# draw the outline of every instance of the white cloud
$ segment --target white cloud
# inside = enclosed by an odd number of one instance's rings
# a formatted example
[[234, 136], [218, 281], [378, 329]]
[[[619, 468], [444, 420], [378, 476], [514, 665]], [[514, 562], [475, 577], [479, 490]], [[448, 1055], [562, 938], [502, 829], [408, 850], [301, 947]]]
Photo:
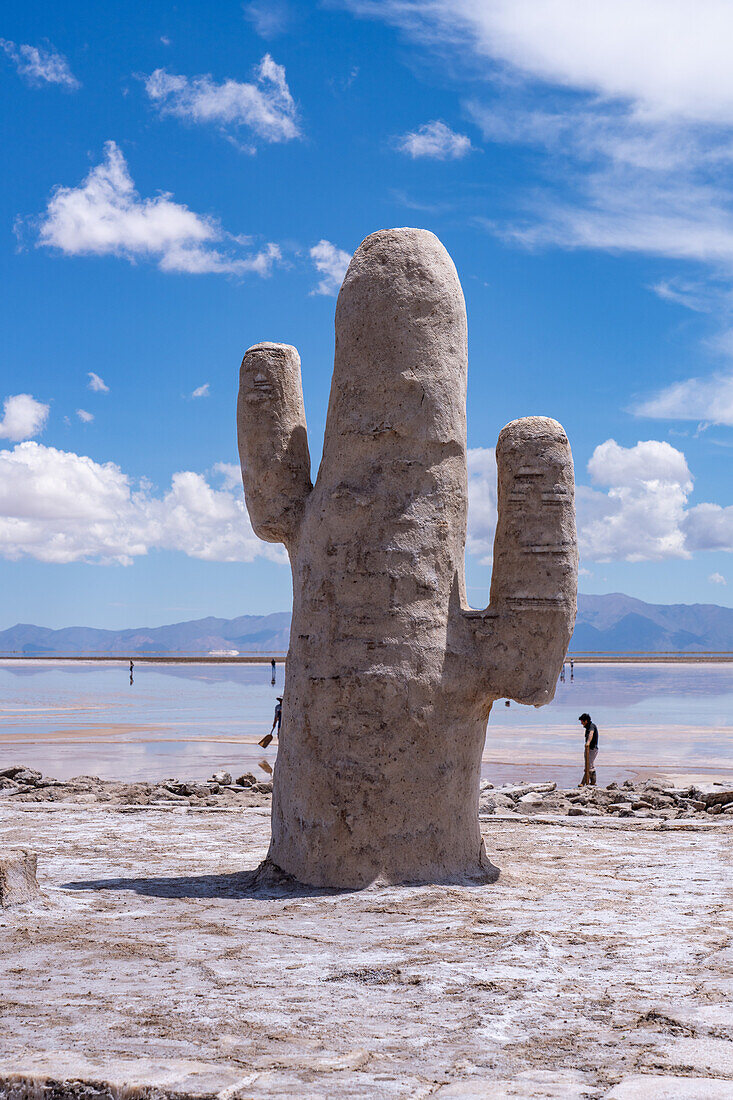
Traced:
[[733, 375], [720, 374], [705, 378], [694, 378], [675, 383], [663, 389], [655, 395], [637, 404], [633, 410], [636, 415], [652, 418], [703, 421], [724, 425], [733, 426]]
[[351, 259], [351, 254], [337, 247], [327, 240], [322, 239], [319, 243], [311, 248], [309, 253], [316, 269], [323, 277], [312, 293], [327, 295], [337, 295]]
[[141, 199], [135, 188], [124, 157], [116, 144], [111, 141], [106, 144], [104, 162], [92, 169], [79, 188], [57, 186], [52, 195], [40, 224], [38, 244], [58, 249], [66, 255], [117, 255], [133, 262], [138, 259], [155, 259], [162, 271], [196, 273], [269, 274], [274, 263], [281, 258], [279, 246], [269, 243], [258, 253], [244, 257], [220, 251], [214, 244], [222, 241], [235, 242], [215, 219], [196, 214], [164, 193], [149, 199]]
[[242, 475], [241, 468], [238, 464], [219, 462], [212, 467], [212, 471], [221, 478], [223, 488], [227, 490], [235, 490], [238, 492], [242, 490]]
[[467, 454], [468, 476], [468, 524], [466, 548], [467, 552], [479, 558], [481, 564], [489, 564], [492, 558], [494, 537], [497, 517], [497, 470], [495, 450], [486, 448], [470, 448]]
[[292, 19], [292, 15], [289, 5], [282, 0], [256, 0], [244, 6], [244, 16], [252, 25], [255, 32], [262, 38], [269, 39], [285, 32], [288, 28]]
[[70, 90], [81, 87], [80, 83], [74, 76], [65, 57], [49, 47], [35, 47], [25, 44], [18, 45], [11, 41], [0, 38], [0, 46], [15, 64], [19, 74], [27, 79], [30, 83], [38, 85], [47, 83], [60, 85]]
[[[458, 76], [470, 66], [472, 76], [482, 75], [487, 82], [487, 96], [463, 105], [488, 141], [539, 146], [538, 186], [517, 195], [518, 214], [503, 224], [482, 220], [492, 232], [527, 247], [557, 247], [657, 256], [696, 268], [694, 281], [674, 276], [659, 280], [653, 290], [663, 298], [699, 312], [730, 312], [733, 281], [733, 75], [728, 46], [733, 34], [733, 5], [724, 0], [438, 0], [341, 0], [351, 11], [396, 23], [419, 44], [437, 50]], [[718, 377], [681, 381], [638, 407], [643, 416], [700, 416], [731, 424], [730, 400], [733, 378]], [[715, 416], [716, 394], [722, 388], [722, 407]]]
[[725, 577], [721, 573], [717, 572], [714, 572], [709, 575], [708, 580], [711, 583], [718, 585], [727, 586], [727, 582]]
[[281, 548], [257, 540], [248, 521], [241, 486], [216, 489], [203, 475], [189, 471], [174, 473], [169, 490], [156, 496], [146, 482], [136, 484], [115, 463], [97, 463], [90, 458], [28, 441], [0, 453], [0, 554], [11, 559], [30, 557], [47, 562], [66, 563], [76, 561], [129, 564], [134, 558], [156, 549], [175, 550], [206, 561], [252, 561], [258, 556], [282, 563], [287, 560]]
[[266, 54], [255, 70], [255, 83], [244, 83], [229, 79], [217, 85], [209, 74], [191, 78], [169, 73], [164, 69], [157, 69], [146, 79], [145, 86], [149, 97], [158, 107], [161, 113], [171, 115], [197, 123], [213, 123], [222, 127], [247, 128], [260, 138], [271, 143], [290, 141], [300, 136], [296, 106], [286, 80], [285, 69]]
[[693, 481], [684, 455], [666, 442], [651, 440], [626, 448], [609, 439], [595, 449], [587, 466], [592, 482], [606, 491], [583, 487], [578, 488], [578, 514], [581, 552], [584, 557], [602, 561], [609, 560], [640, 561], [689, 556], [682, 527], [688, 498], [693, 489]]
[[733, 80], [728, 45], [733, 35], [733, 10], [727, 0], [566, 0], [366, 0], [343, 0], [345, 6], [358, 13], [383, 18], [399, 25], [420, 40], [442, 48], [451, 48], [536, 79], [637, 105], [640, 111], [655, 117], [680, 116], [707, 122], [728, 122], [733, 112]]
[[[688, 506], [694, 484], [684, 454], [666, 442], [647, 440], [627, 448], [610, 439], [596, 447], [588, 464], [592, 485], [576, 485], [578, 532], [581, 553], [584, 561], [657, 561], [672, 558], [688, 558], [696, 551], [733, 551], [733, 508], [710, 503]], [[467, 551], [485, 565], [491, 562], [496, 520], [496, 464], [493, 449], [476, 448], [468, 450], [468, 516]], [[586, 567], [580, 570], [581, 576], [592, 576]]]
[[89, 378], [88, 387], [93, 392], [109, 393], [109, 388], [100, 376], [92, 371], [87, 373]]
[[42, 403], [33, 398], [30, 394], [18, 394], [7, 397], [3, 404], [3, 415], [0, 421], [0, 437], [16, 442], [28, 439], [42, 431], [45, 426], [48, 417], [50, 406]]
[[200, 398], [209, 396], [210, 385], [208, 382], [197, 387], [192, 391], [191, 396], [193, 398]]
[[471, 140], [466, 136], [453, 131], [442, 121], [436, 120], [423, 124], [414, 131], [406, 133], [396, 140], [397, 148], [414, 158], [430, 158], [442, 160], [462, 158], [472, 150]]
[[724, 507], [713, 503], [702, 503], [690, 509], [685, 519], [684, 526], [687, 546], [691, 550], [733, 551], [733, 506]]
[[78, 417], [81, 421], [85, 423], [91, 423], [94, 419], [94, 414], [91, 413], [79, 407], [76, 411]]

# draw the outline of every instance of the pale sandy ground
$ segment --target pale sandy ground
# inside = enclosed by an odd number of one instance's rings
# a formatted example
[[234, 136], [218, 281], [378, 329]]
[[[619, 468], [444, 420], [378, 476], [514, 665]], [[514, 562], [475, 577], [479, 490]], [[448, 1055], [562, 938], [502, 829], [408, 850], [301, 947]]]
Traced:
[[[269, 833], [268, 809], [117, 809], [29, 804], [0, 805], [0, 845], [26, 844], [38, 851], [42, 901], [0, 912], [0, 1096], [13, 1098], [218, 1096], [222, 1098], [531, 1098], [549, 1100], [714, 1100], [733, 1096], [733, 822], [721, 816], [707, 823], [593, 819], [488, 819], [482, 823], [488, 854], [502, 870], [497, 883], [483, 887], [375, 887], [362, 892], [279, 896], [275, 890], [253, 893], [242, 873], [265, 856]], [[44, 1077], [68, 1084], [40, 1090]]]

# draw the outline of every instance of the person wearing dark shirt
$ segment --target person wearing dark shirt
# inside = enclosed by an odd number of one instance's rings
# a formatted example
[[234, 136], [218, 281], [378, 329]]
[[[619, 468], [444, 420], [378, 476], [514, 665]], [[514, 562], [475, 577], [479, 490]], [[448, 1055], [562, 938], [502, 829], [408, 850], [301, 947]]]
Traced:
[[279, 738], [282, 715], [282, 697], [277, 697], [277, 699], [272, 727], [270, 732], [263, 737], [258, 743], [261, 747], [266, 748], [273, 739], [273, 732], [277, 725], [277, 734]]
[[583, 779], [581, 785], [596, 785], [595, 761], [598, 753], [598, 743], [599, 739], [597, 726], [592, 721], [589, 713], [584, 713], [579, 716], [579, 720], [584, 728], [584, 746], [585, 766]]

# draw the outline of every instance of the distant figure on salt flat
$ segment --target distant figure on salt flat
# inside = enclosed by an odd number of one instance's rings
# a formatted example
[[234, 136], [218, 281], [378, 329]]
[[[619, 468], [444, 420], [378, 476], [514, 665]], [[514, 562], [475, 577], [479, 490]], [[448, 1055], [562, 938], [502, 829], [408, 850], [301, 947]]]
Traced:
[[272, 675], [271, 679], [271, 683], [275, 685], [276, 679], [276, 662], [274, 658], [271, 661], [271, 671]]
[[574, 662], [572, 658], [570, 661], [570, 678], [571, 682], [573, 681], [574, 677]]
[[277, 699], [271, 731], [262, 738], [258, 743], [261, 747], [265, 748], [270, 744], [273, 739], [273, 732], [277, 725], [277, 735], [279, 740], [280, 729], [282, 714], [282, 707], [283, 697], [277, 697]]
[[560, 681], [561, 683], [565, 683], [565, 666], [564, 661], [560, 672]]
[[584, 746], [584, 759], [585, 763], [583, 780], [580, 785], [596, 785], [595, 761], [598, 753], [598, 730], [588, 713], [584, 713], [579, 716], [579, 720], [583, 726], [585, 731]]
[[134, 664], [131, 658], [130, 660], [129, 671], [130, 678], [129, 683], [130, 681], [130, 685], [133, 685], [133, 674]]

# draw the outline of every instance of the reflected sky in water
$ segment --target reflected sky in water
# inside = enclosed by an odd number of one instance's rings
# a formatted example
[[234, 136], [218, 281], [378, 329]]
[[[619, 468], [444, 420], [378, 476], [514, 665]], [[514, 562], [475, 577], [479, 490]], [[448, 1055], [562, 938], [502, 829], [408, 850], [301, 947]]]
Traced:
[[[126, 663], [40, 662], [0, 662], [0, 765], [22, 761], [58, 778], [85, 773], [124, 779], [176, 776], [205, 777], [217, 768], [258, 773], [260, 761], [274, 762], [276, 743], [263, 753], [255, 743], [270, 729], [276, 696], [282, 693], [283, 665], [278, 666], [276, 687], [271, 686], [269, 665], [136, 665], [132, 687]], [[566, 782], [582, 753], [582, 731], [577, 719], [582, 710], [590, 712], [600, 731], [599, 779], [604, 782], [641, 769], [700, 772], [733, 770], [733, 665], [576, 665], [574, 681], [559, 684], [554, 702], [540, 709], [499, 702], [493, 707], [484, 756], [484, 773], [495, 779], [548, 776]]]

